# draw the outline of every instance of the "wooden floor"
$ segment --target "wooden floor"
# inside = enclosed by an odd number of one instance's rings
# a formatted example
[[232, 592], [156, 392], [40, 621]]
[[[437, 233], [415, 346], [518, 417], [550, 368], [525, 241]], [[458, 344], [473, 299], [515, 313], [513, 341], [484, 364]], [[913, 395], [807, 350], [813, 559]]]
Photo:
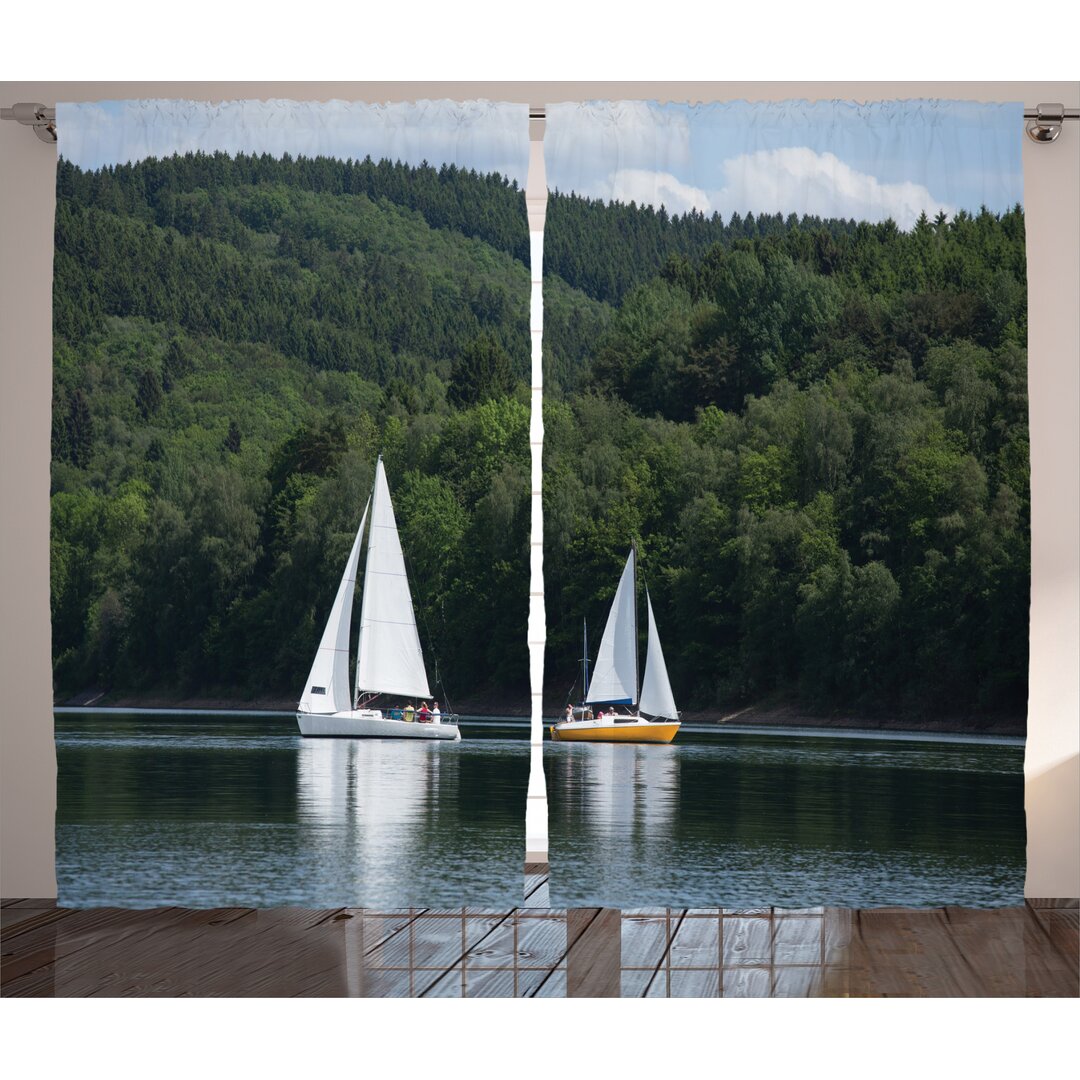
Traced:
[[68, 910], [47, 901], [13, 898], [2, 903], [2, 996], [138, 996], [599, 997], [1078, 996], [1078, 909], [1075, 901], [1033, 901], [1022, 908], [979, 910], [947, 908], [925, 910], [759, 909], [550, 910], [547, 906], [545, 867], [527, 866], [525, 905], [498, 913], [479, 909], [371, 911], [359, 909]]

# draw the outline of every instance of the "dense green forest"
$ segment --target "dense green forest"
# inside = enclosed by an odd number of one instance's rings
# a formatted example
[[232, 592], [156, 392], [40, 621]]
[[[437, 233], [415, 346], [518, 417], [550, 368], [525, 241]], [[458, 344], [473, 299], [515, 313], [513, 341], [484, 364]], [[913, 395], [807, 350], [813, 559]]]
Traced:
[[669, 218], [661, 211], [553, 195], [549, 211], [544, 264], [608, 309], [603, 331], [581, 367], [549, 354], [545, 430], [545, 509], [549, 687], [568, 688], [578, 670], [582, 615], [598, 632], [632, 539], [638, 541], [677, 701], [687, 707], [784, 699], [814, 710], [963, 717], [1024, 714], [1027, 691], [1029, 520], [1024, 221], [1021, 209], [922, 219], [906, 234], [894, 225], [773, 216]]
[[[441, 676], [444, 696], [527, 692], [526, 636], [529, 522], [527, 226], [522, 192], [502, 177], [443, 167], [195, 154], [86, 173], [61, 160], [56, 218], [52, 574], [55, 677], [59, 692], [91, 687], [183, 694], [296, 696], [312, 657], [369, 489], [378, 452], [386, 460], [431, 676]], [[563, 310], [592, 305], [564, 288]]]
[[[55, 676], [59, 693], [90, 687], [178, 694], [295, 695], [312, 657], [381, 450], [386, 459], [429, 665], [453, 698], [525, 693], [528, 557], [528, 238], [522, 191], [496, 174], [383, 162], [193, 154], [88, 172], [59, 163], [55, 275], [52, 582]], [[582, 615], [598, 630], [631, 540], [638, 540], [678, 703], [687, 708], [785, 697], [815, 709], [976, 717], [1025, 710], [1029, 563], [1024, 229], [1021, 210], [921, 220], [915, 228], [788, 216], [685, 216], [551, 193], [545, 240], [545, 509], [549, 687], [568, 688], [576, 673]]]

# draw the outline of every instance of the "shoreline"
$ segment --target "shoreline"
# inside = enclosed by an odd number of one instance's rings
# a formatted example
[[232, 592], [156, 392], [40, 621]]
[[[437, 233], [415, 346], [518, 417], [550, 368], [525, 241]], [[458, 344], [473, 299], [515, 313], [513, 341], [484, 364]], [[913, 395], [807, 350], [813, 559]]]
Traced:
[[970, 718], [928, 717], [892, 717], [816, 714], [796, 705], [779, 705], [752, 705], [733, 711], [718, 709], [684, 712], [681, 717], [683, 723], [709, 726], [772, 727], [807, 727], [844, 730], [912, 732], [923, 733], [1006, 736], [1026, 737], [1026, 717], [1001, 716]]
[[[686, 710], [680, 716], [686, 726], [707, 727], [778, 727], [873, 731], [1022, 737], [1026, 735], [1026, 717], [931, 718], [885, 717], [817, 714], [791, 703], [785, 704], [757, 704], [735, 709]], [[189, 697], [159, 694], [134, 694], [87, 691], [54, 701], [54, 707], [75, 710], [82, 708], [194, 710], [225, 713], [234, 711], [288, 713], [295, 712], [296, 701], [271, 695], [240, 699], [219, 696]], [[528, 693], [497, 701], [488, 696], [454, 702], [454, 711], [459, 716], [529, 718]], [[544, 723], [560, 715], [562, 710], [545, 701]]]

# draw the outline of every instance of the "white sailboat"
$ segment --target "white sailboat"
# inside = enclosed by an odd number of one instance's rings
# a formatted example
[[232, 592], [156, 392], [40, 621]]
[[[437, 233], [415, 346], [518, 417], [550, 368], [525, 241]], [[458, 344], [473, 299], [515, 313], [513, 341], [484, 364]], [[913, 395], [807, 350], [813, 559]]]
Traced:
[[[583, 705], [552, 727], [552, 738], [560, 741], [582, 741], [671, 742], [680, 725], [647, 587], [648, 639], [644, 678], [638, 691], [637, 607], [636, 598], [636, 548], [632, 548], [617, 587], [601, 642], [593, 677], [589, 681], [587, 635], [583, 655], [585, 692]], [[631, 706], [627, 712], [619, 712], [618, 706]]]
[[[376, 464], [373, 490], [365, 509], [296, 714], [301, 735], [328, 737], [385, 737], [460, 740], [458, 726], [439, 717], [427, 722], [384, 715], [381, 709], [366, 707], [383, 694], [412, 703], [431, 699], [417, 630], [406, 569], [381, 455]], [[366, 559], [354, 689], [350, 687], [349, 648], [353, 601], [361, 548], [370, 510], [371, 519]]]

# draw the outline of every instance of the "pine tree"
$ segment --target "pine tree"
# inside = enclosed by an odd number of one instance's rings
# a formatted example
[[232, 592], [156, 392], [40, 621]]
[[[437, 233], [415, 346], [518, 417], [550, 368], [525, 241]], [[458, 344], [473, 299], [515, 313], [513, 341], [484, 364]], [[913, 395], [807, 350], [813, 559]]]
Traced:
[[191, 358], [190, 351], [183, 339], [175, 336], [170, 342], [165, 354], [163, 365], [163, 387], [166, 392], [171, 391], [176, 382], [192, 372], [194, 366]]
[[447, 397], [451, 403], [460, 408], [508, 394], [513, 388], [514, 382], [510, 357], [490, 335], [483, 334], [468, 345], [453, 363]]
[[71, 462], [79, 468], [87, 468], [91, 457], [93, 436], [93, 420], [85, 393], [81, 388], [76, 390], [72, 398], [67, 423], [67, 437]]
[[140, 374], [137, 385], [136, 402], [143, 417], [147, 419], [159, 410], [163, 400], [163, 394], [160, 379], [155, 371], [147, 369]]
[[230, 419], [228, 431], [223, 443], [224, 449], [234, 454], [239, 454], [241, 447], [241, 434], [239, 428], [234, 420]]

